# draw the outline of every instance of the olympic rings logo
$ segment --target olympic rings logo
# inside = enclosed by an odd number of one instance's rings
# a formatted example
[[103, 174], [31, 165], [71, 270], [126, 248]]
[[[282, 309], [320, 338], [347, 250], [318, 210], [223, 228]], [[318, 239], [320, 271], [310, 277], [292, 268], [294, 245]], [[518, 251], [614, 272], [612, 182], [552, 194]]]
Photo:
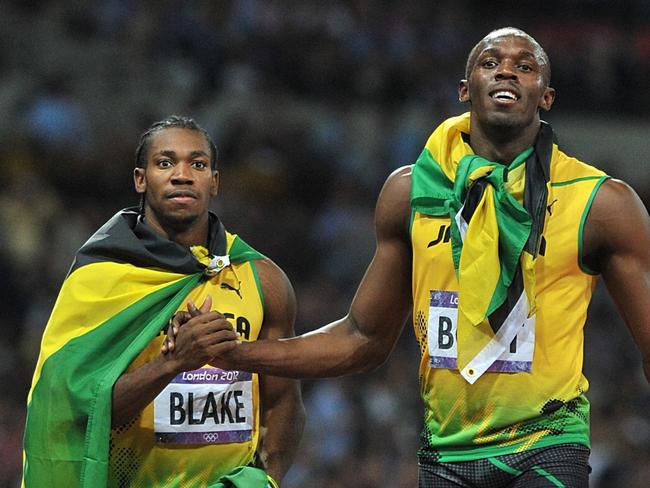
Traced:
[[207, 442], [213, 443], [218, 441], [219, 437], [219, 434], [217, 433], [204, 433], [203, 435], [203, 439]]

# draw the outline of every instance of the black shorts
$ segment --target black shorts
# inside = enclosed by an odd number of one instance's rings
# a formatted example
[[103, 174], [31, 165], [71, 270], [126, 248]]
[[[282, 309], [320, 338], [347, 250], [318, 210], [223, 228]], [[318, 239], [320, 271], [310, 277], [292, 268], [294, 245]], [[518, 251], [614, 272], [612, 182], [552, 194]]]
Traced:
[[462, 462], [436, 462], [421, 458], [419, 463], [418, 478], [418, 488], [450, 488], [454, 487], [477, 488], [587, 488], [589, 474], [591, 470], [588, 461], [590, 450], [585, 446], [578, 444], [561, 444], [554, 446], [530, 450], [520, 453], [492, 457], [478, 460]]

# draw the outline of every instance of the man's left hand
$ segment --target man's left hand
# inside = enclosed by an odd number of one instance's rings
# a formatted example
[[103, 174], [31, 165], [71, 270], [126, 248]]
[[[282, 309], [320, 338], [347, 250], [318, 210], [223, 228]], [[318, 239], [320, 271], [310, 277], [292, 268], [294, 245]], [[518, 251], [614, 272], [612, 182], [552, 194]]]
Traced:
[[212, 303], [212, 299], [209, 294], [205, 299], [201, 306], [198, 309], [190, 299], [187, 304], [187, 311], [178, 311], [171, 319], [166, 332], [167, 336], [163, 342], [161, 349], [162, 354], [166, 354], [171, 352], [174, 350], [175, 346], [176, 337], [181, 326], [193, 317], [206, 313], [210, 310]]

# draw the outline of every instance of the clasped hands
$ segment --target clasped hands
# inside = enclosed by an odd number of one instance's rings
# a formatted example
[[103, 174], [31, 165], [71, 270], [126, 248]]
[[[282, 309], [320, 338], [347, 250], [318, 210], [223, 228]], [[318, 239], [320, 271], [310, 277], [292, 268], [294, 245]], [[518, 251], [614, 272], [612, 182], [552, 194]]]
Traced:
[[211, 309], [212, 303], [211, 297], [207, 296], [201, 306], [197, 308], [191, 300], [187, 304], [187, 311], [179, 311], [172, 318], [167, 329], [167, 335], [161, 347], [161, 353], [165, 356], [174, 356], [189, 367], [195, 369], [207, 364], [225, 369], [231, 369], [226, 359], [228, 353], [234, 350], [241, 342], [239, 336], [224, 315]]

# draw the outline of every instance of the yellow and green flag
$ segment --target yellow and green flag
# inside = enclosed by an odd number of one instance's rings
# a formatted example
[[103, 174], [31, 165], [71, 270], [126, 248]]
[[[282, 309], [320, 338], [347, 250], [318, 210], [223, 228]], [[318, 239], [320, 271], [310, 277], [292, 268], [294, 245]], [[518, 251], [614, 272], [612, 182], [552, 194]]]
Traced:
[[81, 247], [64, 282], [45, 330], [29, 396], [24, 442], [24, 462], [23, 483], [27, 488], [44, 486], [89, 487], [105, 486], [107, 480], [111, 421], [112, 389], [115, 382], [133, 360], [166, 325], [190, 291], [208, 275], [217, 272], [229, 262], [236, 263], [264, 257], [237, 237], [227, 233], [215, 215], [210, 214], [209, 255], [216, 257], [210, 260], [174, 242], [164, 239], [145, 225], [136, 208], [119, 211]]
[[462, 376], [470, 383], [474, 383], [503, 352], [526, 319], [535, 315], [535, 283], [534, 262], [539, 252], [547, 202], [550, 163], [554, 149], [552, 128], [543, 122], [534, 146], [526, 149], [507, 165], [487, 160], [475, 154], [463, 136], [470, 134], [470, 114], [449, 118], [434, 131], [414, 166], [412, 178], [411, 205], [414, 210], [426, 215], [450, 217], [452, 256], [459, 284], [458, 301], [458, 367]]

